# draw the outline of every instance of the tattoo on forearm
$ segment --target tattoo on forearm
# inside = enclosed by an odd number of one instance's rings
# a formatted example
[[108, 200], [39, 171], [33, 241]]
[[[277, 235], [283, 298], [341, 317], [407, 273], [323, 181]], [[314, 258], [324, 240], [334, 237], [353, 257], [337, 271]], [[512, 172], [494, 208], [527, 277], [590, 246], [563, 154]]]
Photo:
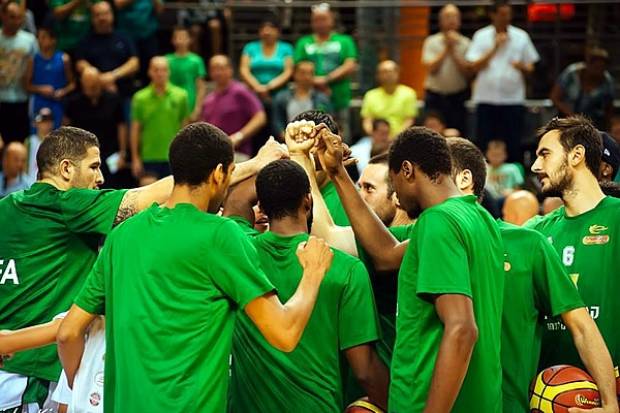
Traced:
[[115, 226], [121, 223], [125, 220], [134, 215], [138, 212], [137, 203], [138, 198], [138, 194], [136, 190], [129, 190], [125, 195], [122, 200], [117, 213], [116, 217], [114, 221], [114, 226]]

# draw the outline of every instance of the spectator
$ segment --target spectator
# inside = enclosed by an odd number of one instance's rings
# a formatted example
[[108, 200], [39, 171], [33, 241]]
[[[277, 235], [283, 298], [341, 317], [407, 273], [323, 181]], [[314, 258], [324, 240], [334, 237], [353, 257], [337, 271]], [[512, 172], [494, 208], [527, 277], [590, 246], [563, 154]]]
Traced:
[[226, 22], [231, 16], [230, 9], [222, 7], [228, 0], [193, 0], [188, 3], [195, 3], [200, 7], [193, 7], [180, 10], [177, 15], [177, 23], [179, 26], [188, 27], [191, 39], [191, 51], [206, 59], [209, 56], [220, 54], [225, 54], [226, 40]]
[[314, 81], [315, 87], [330, 96], [337, 123], [340, 125], [342, 135], [345, 140], [350, 141], [350, 121], [349, 106], [351, 98], [351, 83], [350, 78], [356, 68], [357, 56], [357, 48], [351, 36], [334, 32], [334, 16], [328, 3], [322, 3], [312, 7], [311, 24], [313, 34], [304, 36], [297, 41], [295, 48], [295, 61], [310, 60], [314, 62], [316, 74]]
[[203, 105], [202, 120], [218, 127], [228, 134], [236, 151], [248, 156], [252, 156], [252, 139], [255, 135], [266, 123], [266, 114], [258, 98], [243, 84], [233, 79], [233, 70], [229, 57], [222, 55], [216, 55], [209, 60], [209, 71], [210, 75], [215, 84], [215, 90], [206, 97]]
[[426, 112], [424, 117], [423, 126], [428, 128], [442, 135], [446, 128], [446, 124], [440, 112], [433, 111]]
[[523, 190], [519, 190], [507, 196], [504, 203], [502, 211], [503, 216], [503, 220], [514, 225], [521, 226], [539, 213], [539, 204], [537, 198], [531, 192]]
[[465, 54], [470, 44], [470, 39], [459, 33], [461, 18], [459, 9], [454, 5], [448, 4], [439, 11], [439, 24], [440, 32], [426, 38], [423, 45], [422, 62], [428, 71], [425, 83], [425, 109], [436, 111], [441, 114], [450, 128], [455, 128], [461, 131], [466, 131], [466, 122], [467, 112], [464, 105], [469, 96], [469, 78], [470, 72], [468, 64], [465, 58]]
[[332, 111], [331, 103], [328, 96], [314, 88], [314, 63], [310, 61], [300, 61], [294, 66], [293, 85], [289, 88], [280, 91], [274, 98], [272, 105], [272, 129], [273, 133], [282, 137], [286, 126], [294, 117], [303, 112], [314, 109], [329, 113]]
[[523, 30], [510, 25], [512, 17], [512, 8], [507, 1], [496, 1], [490, 12], [492, 24], [477, 31], [466, 54], [466, 58], [471, 64], [472, 69], [477, 75], [476, 84], [473, 95], [473, 100], [476, 105], [476, 119], [477, 135], [480, 147], [485, 147], [490, 140], [499, 136], [505, 139], [508, 150], [508, 158], [510, 162], [519, 162], [522, 157], [521, 146], [525, 109], [525, 77], [534, 71], [534, 64], [539, 60], [539, 56], [527, 33]]
[[149, 75], [151, 79], [151, 84], [135, 94], [132, 100], [131, 113], [131, 127], [130, 144], [132, 159], [132, 172], [137, 179], [145, 171], [155, 174], [160, 178], [170, 174], [168, 159], [168, 151], [171, 142], [180, 128], [186, 124], [190, 113], [187, 94], [184, 90], [169, 83], [169, 70], [167, 58], [160, 56], [152, 57], [149, 67]]
[[[104, 89], [101, 80], [101, 75], [94, 67], [88, 67], [83, 70], [80, 81], [81, 91], [72, 96], [68, 101], [65, 115], [65, 123], [90, 131], [98, 137], [100, 145], [101, 169], [105, 179], [103, 184], [107, 187], [117, 187], [118, 181], [113, 175], [115, 170], [124, 168], [126, 162], [128, 134], [121, 97]], [[119, 160], [111, 169], [107, 161], [111, 155], [118, 153]]]
[[133, 42], [127, 37], [114, 29], [114, 16], [111, 5], [105, 0], [92, 5], [92, 16], [93, 32], [80, 44], [76, 53], [77, 69], [79, 74], [89, 67], [95, 67], [100, 73], [100, 78], [103, 88], [109, 92], [118, 93], [123, 99], [126, 113], [129, 111], [129, 103], [134, 89], [132, 84], [134, 75], [139, 69], [140, 63]]
[[29, 188], [33, 181], [30, 178], [25, 172], [27, 153], [26, 147], [21, 142], [12, 142], [7, 145], [2, 161], [2, 172], [0, 172], [0, 198], [14, 192]]
[[517, 165], [510, 163], [506, 163], [507, 156], [506, 145], [504, 141], [498, 140], [493, 140], [488, 143], [486, 154], [487, 159], [489, 163], [487, 177], [486, 188], [494, 199], [498, 200], [502, 200], [521, 186], [524, 181], [522, 173]]
[[40, 51], [35, 56], [33, 60], [29, 61], [26, 74], [27, 90], [33, 94], [31, 103], [33, 115], [43, 108], [49, 108], [52, 112], [54, 119], [54, 129], [61, 126], [64, 112], [64, 98], [75, 89], [70, 55], [56, 49], [56, 37], [51, 28], [41, 27], [37, 34]]
[[564, 205], [562, 198], [558, 197], [546, 197], [543, 201], [542, 206], [543, 212], [542, 210], [543, 215], [549, 214], [551, 212], [559, 208]]
[[600, 172], [599, 181], [604, 182], [615, 181], [618, 177], [618, 171], [620, 167], [620, 145], [608, 134], [604, 132], [600, 132], [602, 139], [603, 146], [602, 159], [600, 167]]
[[27, 149], [27, 163], [26, 168], [27, 174], [32, 182], [37, 180], [38, 167], [36, 161], [36, 154], [41, 143], [54, 128], [54, 120], [52, 111], [48, 108], [41, 108], [35, 118], [35, 126], [36, 132], [27, 138], [24, 143]]
[[158, 16], [163, 10], [163, 5], [162, 0], [114, 0], [114, 5], [117, 12], [117, 27], [120, 32], [128, 36], [134, 43], [136, 47], [140, 64], [140, 78], [145, 84], [150, 76], [147, 72], [147, 67], [150, 67], [151, 58], [157, 55], [158, 50], [157, 31], [159, 25], [158, 20]]
[[614, 87], [614, 80], [606, 69], [609, 59], [607, 51], [599, 48], [592, 48], [587, 51], [585, 61], [569, 65], [560, 75], [552, 90], [550, 98], [562, 116], [568, 116], [578, 113], [589, 117], [598, 129], [607, 129], [613, 111]]
[[57, 48], [72, 55], [80, 42], [87, 36], [90, 31], [90, 6], [91, 2], [88, 0], [50, 0], [50, 6], [54, 20], [54, 28], [57, 38]]
[[170, 83], [183, 89], [187, 92], [189, 106], [192, 111], [190, 118], [193, 121], [199, 119], [202, 105], [206, 92], [206, 83], [204, 79], [206, 72], [204, 61], [200, 56], [190, 51], [190, 46], [191, 40], [188, 29], [181, 27], [177, 27], [173, 30], [172, 41], [175, 51], [166, 55], [170, 70]]
[[372, 131], [370, 135], [362, 138], [355, 144], [351, 146], [351, 156], [357, 160], [357, 167], [360, 174], [361, 175], [372, 157], [384, 153], [389, 149], [390, 141], [390, 126], [387, 120], [378, 118], [372, 121]]
[[30, 134], [30, 124], [28, 108], [28, 95], [24, 85], [24, 78], [29, 60], [33, 57], [38, 50], [36, 39], [33, 35], [20, 29], [23, 22], [24, 14], [23, 9], [17, 4], [13, 2], [8, 2], [3, 4], [0, 10], [2, 21], [0, 37], [0, 133], [6, 143], [17, 140], [22, 141]]
[[399, 66], [393, 61], [387, 60], [380, 63], [377, 67], [377, 79], [380, 87], [369, 90], [364, 96], [361, 110], [361, 114], [363, 121], [363, 129], [367, 134], [371, 134], [373, 129], [373, 120], [379, 118], [387, 120], [390, 125], [390, 137], [394, 137], [403, 130], [414, 124], [415, 118], [418, 112], [416, 94], [413, 89], [405, 85], [399, 83]]

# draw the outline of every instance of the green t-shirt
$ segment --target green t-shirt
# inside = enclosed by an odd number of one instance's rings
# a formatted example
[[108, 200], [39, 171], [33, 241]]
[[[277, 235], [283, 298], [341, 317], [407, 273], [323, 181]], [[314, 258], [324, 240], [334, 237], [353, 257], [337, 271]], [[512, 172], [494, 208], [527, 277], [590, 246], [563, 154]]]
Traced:
[[[0, 200], [0, 330], [6, 329], [13, 330], [48, 322], [59, 313], [67, 311], [80, 290], [88, 272], [95, 261], [101, 236], [110, 233], [125, 191], [73, 189], [64, 192], [46, 183], [34, 183], [30, 189], [14, 193]], [[41, 348], [17, 353], [14, 357], [4, 363], [3, 370], [28, 376], [57, 382], [61, 370], [55, 344]]]
[[339, 226], [351, 226], [350, 222], [345, 210], [339, 197], [335, 186], [332, 181], [328, 181], [320, 190], [328, 210], [335, 224]]
[[141, 154], [143, 162], [164, 162], [168, 160], [168, 153], [170, 144], [182, 126], [184, 121], [190, 114], [187, 94], [183, 89], [168, 83], [164, 96], [160, 96], [155, 91], [152, 85], [140, 90], [133, 96], [131, 106], [131, 120], [141, 122]]
[[256, 250], [235, 223], [227, 219], [200, 211], [192, 204], [179, 204], [171, 209], [155, 205], [128, 220], [111, 233], [82, 291], [76, 300], [77, 305], [88, 312], [106, 315], [105, 412], [225, 412], [229, 365], [235, 310], [244, 308], [250, 301], [274, 289], [260, 268]]
[[478, 204], [474, 195], [451, 198], [440, 204], [423, 211], [411, 232], [410, 243], [404, 257], [398, 279], [397, 333], [391, 369], [391, 382], [389, 400], [389, 411], [394, 413], [422, 411], [425, 406], [444, 328], [437, 314], [431, 297], [443, 294], [462, 294], [471, 298], [479, 334], [461, 390], [454, 405], [453, 412], [500, 412], [502, 407], [500, 347], [501, 337], [501, 319], [504, 289], [503, 246], [497, 225], [489, 213]]
[[[323, 76], [328, 74], [344, 63], [346, 59], [352, 58], [357, 60], [357, 48], [351, 36], [337, 33], [332, 33], [327, 41], [321, 43], [317, 43], [314, 35], [305, 35], [296, 42], [294, 55], [295, 63], [306, 59], [315, 63], [315, 72], [317, 76]], [[331, 99], [334, 110], [340, 110], [348, 107], [351, 99], [351, 79], [348, 77], [329, 83], [331, 90]]]
[[503, 377], [503, 413], [522, 413], [529, 410], [528, 388], [537, 373], [544, 324], [542, 316], [549, 315], [557, 316], [565, 312], [584, 306], [578, 292], [562, 266], [560, 258], [546, 238], [538, 232], [499, 221], [499, 225], [505, 249], [505, 286], [501, 348]]
[[[233, 341], [233, 363], [230, 393], [230, 412], [289, 412], [342, 412], [343, 408], [341, 368], [341, 350], [376, 341], [380, 336], [379, 324], [375, 307], [370, 279], [364, 265], [357, 259], [334, 249], [334, 260], [322, 283], [313, 312], [297, 348], [292, 353], [284, 353], [271, 347], [246, 315], [238, 312]], [[260, 259], [260, 264], [277, 290], [281, 301], [285, 302], [295, 293], [303, 272], [296, 255], [297, 246], [308, 239], [308, 233], [285, 237], [269, 232], [253, 237]]]
[[196, 96], [197, 92], [196, 85], [196, 80], [204, 78], [207, 74], [202, 57], [194, 53], [190, 53], [181, 57], [175, 53], [171, 53], [166, 55], [169, 64], [170, 76], [170, 82], [174, 85], [179, 87], [186, 91], [188, 96], [188, 103], [190, 111], [194, 109], [196, 104]]
[[[91, 23], [90, 4], [87, 2], [83, 2], [73, 10], [68, 16], [63, 19], [54, 19], [54, 31], [57, 37], [57, 49], [63, 51], [69, 51], [75, 49], [83, 39], [90, 33]], [[71, 0], [51, 0], [49, 4], [52, 10], [58, 7], [68, 4]], [[98, 1], [93, 1], [89, 3], [95, 3]]]
[[[574, 217], [566, 217], [564, 206], [542, 217], [536, 217], [526, 224], [547, 236], [560, 256], [565, 267], [597, 325], [607, 345], [616, 366], [620, 363], [620, 334], [618, 330], [618, 314], [620, 314], [620, 278], [618, 274], [620, 266], [620, 199], [605, 197], [594, 209]], [[551, 365], [564, 364], [583, 366], [570, 334], [558, 318], [548, 320], [543, 337], [543, 346], [540, 366], [544, 368]]]

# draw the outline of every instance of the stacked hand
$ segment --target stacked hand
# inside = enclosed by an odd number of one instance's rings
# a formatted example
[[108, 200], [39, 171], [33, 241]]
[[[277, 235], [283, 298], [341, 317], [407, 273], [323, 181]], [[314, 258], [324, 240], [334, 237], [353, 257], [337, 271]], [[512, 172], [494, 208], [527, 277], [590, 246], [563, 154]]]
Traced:
[[289, 152], [286, 145], [277, 142], [272, 135], [265, 144], [261, 147], [256, 156], [256, 161], [258, 161], [259, 169], [261, 169], [272, 161], [289, 158]]
[[302, 120], [289, 123], [286, 128], [285, 133], [285, 142], [288, 149], [291, 154], [301, 154], [308, 155], [315, 144], [315, 140], [318, 134], [318, 129], [313, 121], [306, 121]]

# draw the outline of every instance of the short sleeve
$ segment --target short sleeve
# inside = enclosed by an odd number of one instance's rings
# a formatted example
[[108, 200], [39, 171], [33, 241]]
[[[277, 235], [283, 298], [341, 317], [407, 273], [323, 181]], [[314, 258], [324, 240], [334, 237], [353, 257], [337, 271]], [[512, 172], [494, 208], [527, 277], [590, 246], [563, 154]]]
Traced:
[[485, 51], [483, 48], [483, 40], [480, 31], [475, 33], [465, 55], [465, 59], [470, 62], [474, 62], [480, 59], [484, 55]]
[[461, 294], [472, 297], [472, 291], [467, 254], [459, 233], [454, 222], [442, 213], [429, 211], [427, 215], [422, 215], [416, 224], [417, 230], [415, 240], [419, 258], [417, 286], [416, 293], [423, 296], [429, 294], [433, 295], [442, 294]]
[[534, 252], [533, 275], [534, 280], [535, 296], [538, 308], [546, 315], [556, 316], [568, 311], [585, 306], [576, 287], [566, 272], [559, 256], [551, 244], [547, 241], [543, 235], [535, 233], [537, 240], [537, 245]]
[[361, 110], [360, 113], [363, 119], [364, 118], [373, 117], [372, 112], [372, 90], [369, 90], [364, 96], [362, 102]]
[[407, 94], [404, 105], [403, 110], [403, 115], [406, 117], [416, 117], [418, 113], [417, 96], [415, 90], [409, 89]]
[[349, 280], [343, 292], [340, 305], [339, 318], [339, 348], [342, 350], [378, 340], [380, 337], [380, 331], [379, 322], [372, 289], [370, 278], [364, 265], [361, 261], [356, 260], [355, 264], [351, 267]]
[[306, 52], [305, 48], [306, 42], [307, 44], [306, 38], [302, 37], [302, 38], [298, 40], [295, 46], [294, 55], [294, 59], [296, 63], [303, 60], [307, 60], [308, 59], [308, 55]]
[[87, 277], [84, 285], [75, 300], [76, 305], [88, 313], [101, 315], [105, 314], [105, 286], [106, 262], [109, 262], [110, 246], [110, 242], [106, 242], [97, 259], [93, 267]]
[[293, 47], [290, 43], [286, 42], [282, 42], [280, 43], [281, 51], [281, 56], [285, 59], [289, 57], [293, 57], [294, 56], [294, 52]]
[[235, 223], [227, 219], [219, 227], [213, 237], [216, 241], [213, 253], [217, 258], [210, 261], [208, 269], [212, 280], [224, 293], [242, 309], [250, 302], [259, 297], [274, 290], [273, 286], [260, 267], [258, 253], [249, 239]]
[[534, 45], [531, 40], [528, 34], [524, 32], [525, 42], [523, 53], [523, 61], [526, 63], [535, 63], [539, 61], [540, 57]]
[[347, 35], [342, 38], [342, 47], [343, 45], [342, 53], [342, 57], [343, 61], [347, 59], [352, 58], [357, 59], [358, 54], [356, 45], [352, 37]]
[[435, 44], [432, 40], [432, 36], [428, 36], [424, 41], [422, 51], [422, 62], [427, 64], [436, 59], [438, 55], [439, 55], [441, 51]]
[[207, 73], [205, 65], [204, 60], [201, 56], [198, 56], [197, 62], [198, 66], [198, 77], [202, 78], [206, 77]]
[[242, 50], [242, 55], [248, 56], [248, 57], [252, 58], [254, 53], [253, 43], [251, 42], [245, 45]]
[[85, 233], [107, 235], [112, 229], [119, 207], [127, 190], [101, 190], [79, 189], [72, 189], [63, 193], [60, 198], [62, 214], [66, 224], [71, 231], [75, 233]]

